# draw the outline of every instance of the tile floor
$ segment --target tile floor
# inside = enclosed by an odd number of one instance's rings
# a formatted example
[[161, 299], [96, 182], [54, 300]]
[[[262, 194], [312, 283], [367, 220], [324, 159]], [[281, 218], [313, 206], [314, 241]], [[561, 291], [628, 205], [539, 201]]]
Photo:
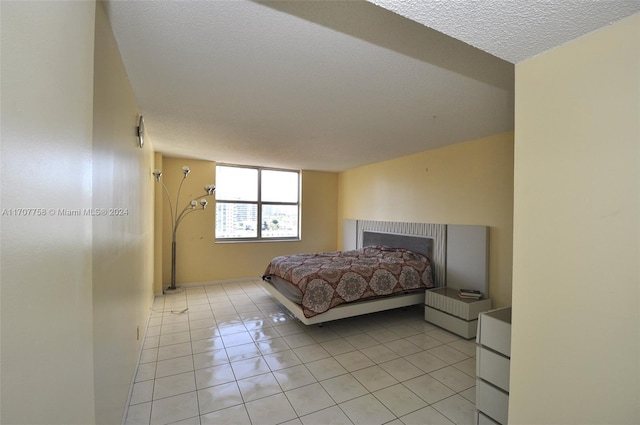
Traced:
[[151, 314], [125, 424], [179, 424], [183, 425], [230, 424], [264, 425], [377, 424], [473, 424], [475, 408], [475, 343], [458, 337], [423, 321], [423, 308], [417, 306], [326, 323], [322, 326], [305, 326], [292, 316], [263, 289], [259, 280], [237, 283], [185, 288], [184, 293], [156, 298]]

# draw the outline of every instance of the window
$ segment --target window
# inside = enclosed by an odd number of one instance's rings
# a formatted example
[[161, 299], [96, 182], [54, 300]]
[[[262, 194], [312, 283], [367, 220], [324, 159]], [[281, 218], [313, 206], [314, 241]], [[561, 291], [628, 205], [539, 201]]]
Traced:
[[216, 170], [216, 240], [268, 240], [299, 239], [300, 207], [300, 173], [296, 171], [232, 165], [217, 165]]

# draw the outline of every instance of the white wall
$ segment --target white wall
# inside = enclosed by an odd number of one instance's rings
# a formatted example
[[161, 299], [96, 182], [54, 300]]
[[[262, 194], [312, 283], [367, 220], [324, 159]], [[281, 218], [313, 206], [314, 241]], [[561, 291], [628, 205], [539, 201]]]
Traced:
[[509, 423], [514, 424], [640, 424], [640, 83], [640, 15], [636, 15], [519, 64], [516, 68], [515, 164], [513, 298], [513, 327]]
[[86, 216], [62, 217], [47, 210], [86, 208], [91, 206], [92, 176], [92, 131], [94, 20], [95, 2], [6, 2], [0, 4], [2, 61], [1, 68], [2, 133], [1, 207], [4, 211], [19, 208], [44, 208], [47, 216], [15, 216], [3, 214], [1, 218], [1, 423], [86, 424], [94, 422], [92, 270], [92, 243], [91, 218]]

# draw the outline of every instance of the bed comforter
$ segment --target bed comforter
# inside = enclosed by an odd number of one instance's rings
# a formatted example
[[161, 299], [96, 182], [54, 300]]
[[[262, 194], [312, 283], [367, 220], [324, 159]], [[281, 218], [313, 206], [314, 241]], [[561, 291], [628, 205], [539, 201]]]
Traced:
[[431, 263], [426, 256], [401, 248], [391, 248], [383, 246], [375, 246], [349, 251], [329, 252], [280, 256], [272, 259], [265, 272], [265, 278], [277, 276], [291, 283], [299, 288], [302, 294], [302, 306], [305, 317], [309, 318], [322, 313], [340, 304], [369, 299], [434, 287]]

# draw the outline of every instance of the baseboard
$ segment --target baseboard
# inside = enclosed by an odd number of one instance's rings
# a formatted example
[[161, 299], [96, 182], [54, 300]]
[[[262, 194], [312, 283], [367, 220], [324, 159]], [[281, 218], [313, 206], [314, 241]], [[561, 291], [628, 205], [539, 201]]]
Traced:
[[[180, 287], [187, 288], [193, 287], [208, 286], [219, 285], [240, 283], [251, 282], [260, 282], [262, 277], [256, 276], [254, 277], [250, 277], [229, 279], [221, 280], [209, 281], [193, 282], [189, 282], [181, 283], [176, 286]], [[155, 297], [160, 297], [164, 295], [163, 293], [155, 293]], [[163, 286], [163, 288], [167, 288], [168, 284]]]

